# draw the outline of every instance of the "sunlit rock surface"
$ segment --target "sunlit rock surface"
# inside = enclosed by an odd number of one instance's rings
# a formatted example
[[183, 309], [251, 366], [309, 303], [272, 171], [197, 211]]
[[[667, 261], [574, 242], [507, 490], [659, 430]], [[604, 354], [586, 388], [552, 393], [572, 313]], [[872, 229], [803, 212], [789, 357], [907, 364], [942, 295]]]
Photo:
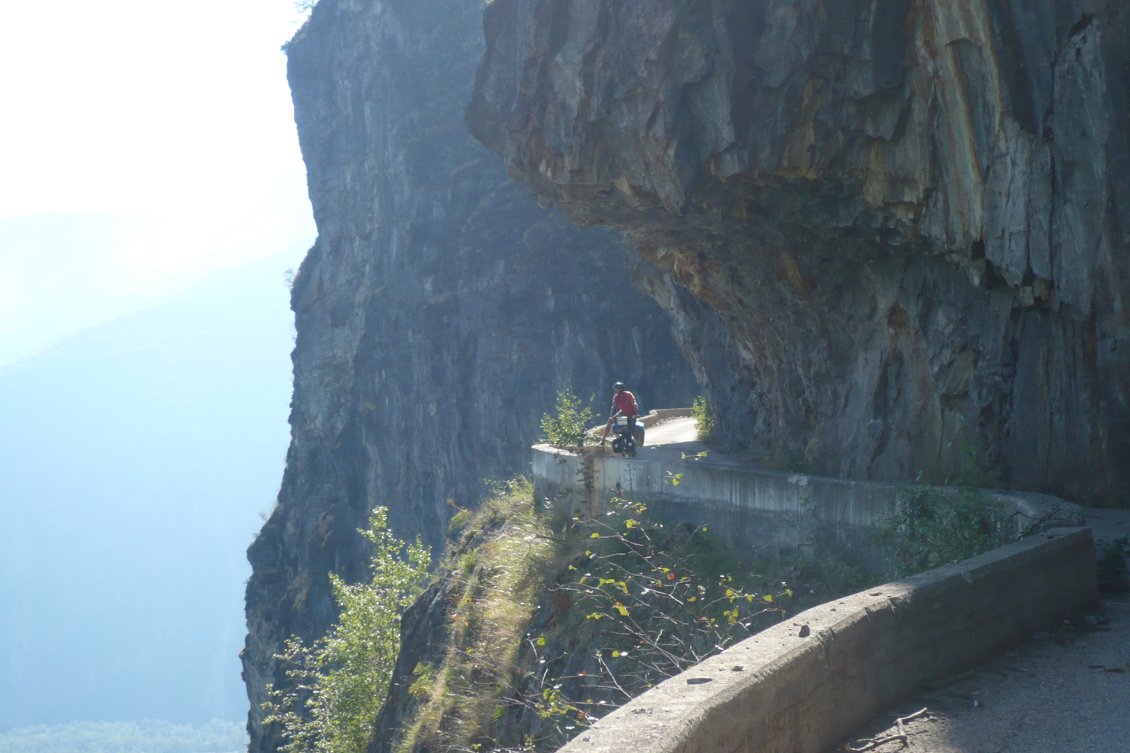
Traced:
[[764, 0], [728, 1], [494, 0], [486, 14], [487, 49], [467, 118], [476, 137], [503, 156], [511, 174], [581, 225], [610, 225], [638, 244], [640, 256], [665, 271], [650, 278], [652, 293], [673, 318], [685, 351], [707, 384], [723, 439], [781, 467], [868, 478], [946, 480], [966, 470], [983, 482], [1051, 492], [1088, 504], [1126, 504], [1130, 494], [1130, 14], [1120, 3], [1040, 0], [952, 3], [903, 0]]
[[559, 215], [539, 209], [527, 191], [510, 180], [499, 158], [470, 137], [463, 117], [483, 48], [480, 0], [321, 1], [287, 50], [298, 128], [319, 236], [294, 283], [292, 304], [297, 316], [291, 444], [278, 505], [249, 551], [254, 571], [246, 592], [249, 627], [243, 670], [251, 699], [252, 752], [273, 750], [279, 741], [261, 725], [265, 683], [286, 681], [272, 656], [291, 633], [309, 639], [322, 633], [336, 616], [327, 578], [332, 570], [353, 581], [363, 577], [367, 558], [357, 531], [374, 505], [388, 505], [392, 528], [403, 537], [420, 536], [440, 552], [450, 515], [476, 501], [485, 480], [524, 472], [542, 413], [552, 411], [556, 388], [570, 386], [586, 401], [595, 392], [597, 411], [605, 410], [615, 379], [629, 382], [649, 407], [689, 403], [696, 393], [693, 375], [672, 338], [670, 320], [653, 300], [634, 289], [628, 247], [611, 230], [580, 231]]

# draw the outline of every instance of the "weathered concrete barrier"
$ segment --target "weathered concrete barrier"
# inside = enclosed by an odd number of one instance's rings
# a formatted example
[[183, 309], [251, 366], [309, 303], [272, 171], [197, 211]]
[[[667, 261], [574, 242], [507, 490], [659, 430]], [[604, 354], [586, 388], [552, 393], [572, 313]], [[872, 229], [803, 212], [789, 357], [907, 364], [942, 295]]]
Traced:
[[[738, 553], [751, 557], [788, 558], [834, 553], [878, 573], [882, 568], [883, 554], [874, 534], [887, 526], [897, 511], [900, 485], [770, 471], [719, 459], [684, 458], [676, 451], [644, 450], [638, 458], [626, 458], [595, 452], [580, 455], [539, 444], [533, 448], [533, 479], [539, 498], [546, 499], [563, 514], [598, 516], [607, 510], [610, 497], [623, 497], [649, 504], [654, 517], [672, 523], [707, 524], [714, 535]], [[1017, 533], [1036, 521], [1045, 527], [1083, 525], [1080, 507], [1054, 497], [1036, 493], [985, 492], [998, 518], [1009, 518]]]
[[969, 668], [1071, 613], [1097, 601], [1093, 543], [1089, 529], [1058, 529], [998, 549], [978, 557], [875, 588], [810, 609], [739, 644], [666, 681], [607, 716], [562, 749], [562, 753], [699, 753], [706, 751], [762, 753], [820, 753], [848, 735], [887, 706], [915, 690], [921, 683]]

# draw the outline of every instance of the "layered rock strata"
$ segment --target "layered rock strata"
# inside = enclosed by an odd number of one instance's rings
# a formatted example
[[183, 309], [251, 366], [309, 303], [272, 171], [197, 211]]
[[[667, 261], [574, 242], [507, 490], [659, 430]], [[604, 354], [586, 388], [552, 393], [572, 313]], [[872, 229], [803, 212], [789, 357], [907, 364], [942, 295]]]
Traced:
[[509, 477], [526, 469], [542, 412], [551, 412], [557, 388], [569, 386], [603, 412], [616, 378], [630, 382], [648, 406], [688, 403], [698, 390], [662, 309], [633, 286], [627, 246], [610, 230], [580, 231], [560, 215], [540, 209], [526, 191], [508, 178], [499, 159], [470, 137], [463, 119], [483, 45], [480, 0], [322, 0], [288, 48], [288, 72], [319, 237], [294, 281], [292, 305], [296, 315], [292, 439], [278, 504], [248, 553], [254, 570], [246, 592], [249, 633], [242, 661], [250, 698], [251, 751], [275, 750], [277, 733], [262, 726], [265, 684], [287, 682], [273, 656], [292, 633], [308, 640], [322, 634], [337, 615], [326, 575], [335, 571], [351, 582], [364, 578], [367, 555], [357, 531], [377, 504], [389, 506], [390, 526], [403, 537], [421, 536], [439, 555], [450, 515], [479, 499], [484, 479]]
[[663, 270], [649, 277], [652, 294], [672, 316], [685, 351], [709, 389], [722, 438], [777, 466], [874, 479], [953, 479], [960, 475], [1021, 489], [1046, 491], [1089, 504], [1126, 504], [1130, 497], [1130, 14], [1121, 3], [1059, 0], [946, 3], [921, 0], [680, 0], [494, 0], [486, 14], [487, 49], [468, 116], [474, 135], [504, 157], [510, 173], [579, 224], [615, 227], [638, 245], [641, 257]]

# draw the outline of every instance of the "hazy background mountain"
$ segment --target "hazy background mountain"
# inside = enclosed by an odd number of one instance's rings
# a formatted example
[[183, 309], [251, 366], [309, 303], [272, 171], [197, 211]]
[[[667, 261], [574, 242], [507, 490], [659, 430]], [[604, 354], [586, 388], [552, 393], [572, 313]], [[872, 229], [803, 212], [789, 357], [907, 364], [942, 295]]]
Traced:
[[214, 718], [242, 721], [248, 708], [237, 657], [244, 636], [243, 587], [250, 570], [243, 553], [275, 499], [289, 437], [287, 418], [291, 387], [292, 321], [282, 259], [212, 278], [169, 302], [71, 337], [40, 355], [0, 368], [0, 674], [0, 730], [22, 725], [150, 718], [195, 723]]

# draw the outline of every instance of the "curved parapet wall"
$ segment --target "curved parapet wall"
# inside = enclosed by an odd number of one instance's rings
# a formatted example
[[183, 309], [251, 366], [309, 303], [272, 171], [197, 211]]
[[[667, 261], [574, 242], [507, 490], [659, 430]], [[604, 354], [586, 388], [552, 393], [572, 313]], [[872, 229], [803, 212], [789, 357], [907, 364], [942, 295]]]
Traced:
[[[673, 451], [648, 451], [633, 459], [590, 452], [581, 455], [538, 444], [533, 449], [532, 469], [537, 494], [564, 514], [596, 516], [604, 512], [611, 497], [626, 497], [649, 504], [654, 515], [671, 523], [705, 524], [737, 553], [750, 556], [787, 557], [833, 551], [877, 572], [883, 564], [874, 533], [886, 527], [897, 510], [900, 485], [765, 470], [717, 456], [701, 460]], [[1020, 531], [1031, 524], [1070, 526], [1083, 525], [1080, 507], [1049, 495], [1019, 492], [985, 492], [985, 499], [995, 505], [1000, 517], [1009, 517]]]
[[920, 683], [968, 668], [1097, 599], [1093, 543], [1089, 529], [1057, 529], [977, 557], [815, 607], [769, 629], [664, 682], [603, 719], [562, 749], [562, 753], [690, 753], [703, 750], [760, 753], [818, 751], [830, 747], [891, 703], [912, 692]]

